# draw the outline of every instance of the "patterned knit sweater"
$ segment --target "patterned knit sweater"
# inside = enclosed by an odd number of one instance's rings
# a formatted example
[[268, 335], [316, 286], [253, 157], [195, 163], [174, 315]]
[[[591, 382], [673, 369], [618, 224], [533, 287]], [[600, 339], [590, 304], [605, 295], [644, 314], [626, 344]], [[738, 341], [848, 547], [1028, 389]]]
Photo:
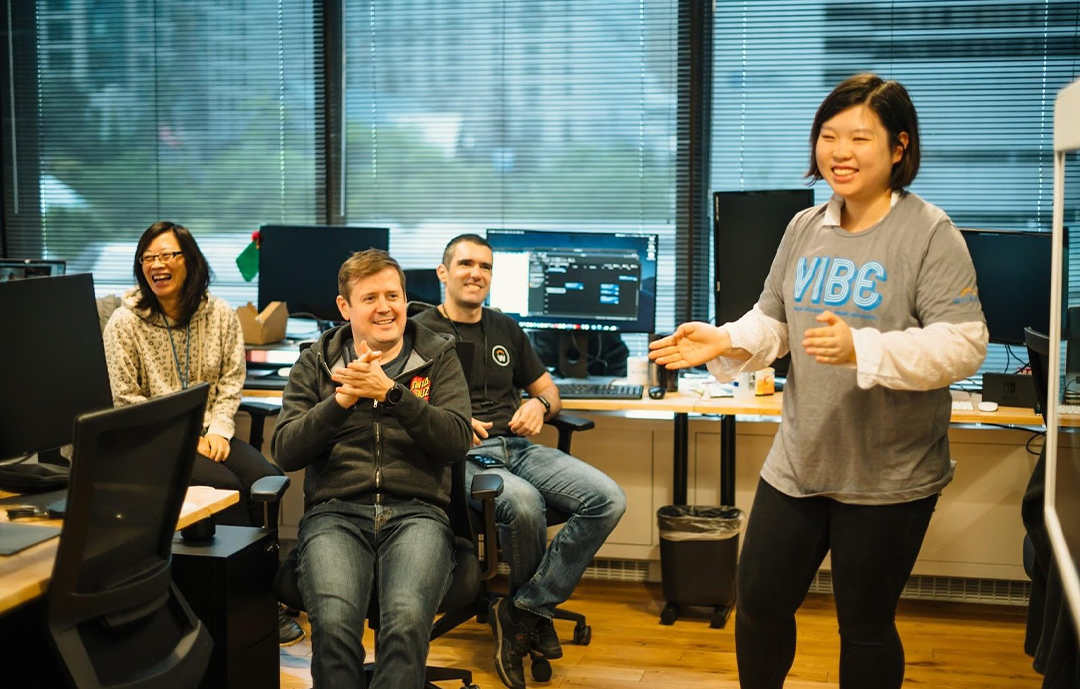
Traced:
[[238, 318], [226, 302], [207, 293], [187, 326], [178, 327], [170, 321], [171, 331], [167, 328], [163, 316], [137, 307], [141, 290], [133, 287], [124, 294], [122, 307], [116, 309], [107, 323], [103, 335], [114, 405], [124, 406], [178, 391], [182, 387], [180, 374], [187, 369], [190, 386], [204, 381], [210, 385], [203, 432], [230, 438], [234, 435], [234, 417], [239, 406], [246, 372], [244, 345]]

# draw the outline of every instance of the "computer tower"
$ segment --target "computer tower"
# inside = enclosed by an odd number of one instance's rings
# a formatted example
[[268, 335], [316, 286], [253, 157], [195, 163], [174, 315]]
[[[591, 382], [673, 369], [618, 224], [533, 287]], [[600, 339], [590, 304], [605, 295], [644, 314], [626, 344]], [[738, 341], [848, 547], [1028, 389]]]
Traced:
[[255, 527], [217, 526], [212, 540], [206, 544], [186, 542], [179, 533], [174, 537], [172, 553], [172, 575], [174, 581], [197, 616], [204, 622], [214, 641], [212, 656], [199, 689], [276, 689], [280, 682], [278, 630], [278, 606], [273, 589], [273, 578], [277, 569], [278, 549], [273, 534]]

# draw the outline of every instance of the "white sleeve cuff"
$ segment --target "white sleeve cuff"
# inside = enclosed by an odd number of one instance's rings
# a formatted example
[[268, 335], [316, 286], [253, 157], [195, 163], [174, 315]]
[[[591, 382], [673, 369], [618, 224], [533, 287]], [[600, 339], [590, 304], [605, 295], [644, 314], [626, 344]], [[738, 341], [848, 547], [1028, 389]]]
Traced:
[[211, 434], [218, 435], [230, 440], [233, 436], [235, 432], [235, 424], [227, 424], [218, 420], [213, 420], [210, 424], [206, 433]]

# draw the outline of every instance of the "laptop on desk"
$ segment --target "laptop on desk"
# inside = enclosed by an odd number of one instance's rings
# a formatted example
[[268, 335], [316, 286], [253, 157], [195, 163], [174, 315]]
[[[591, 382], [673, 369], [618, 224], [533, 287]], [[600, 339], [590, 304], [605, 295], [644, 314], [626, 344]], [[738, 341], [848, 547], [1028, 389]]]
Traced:
[[[33, 522], [22, 523], [6, 521], [0, 523], [0, 556], [12, 555], [32, 546], [58, 536], [62, 530], [58, 527], [41, 525]], [[51, 506], [60, 501], [64, 501], [67, 491], [66, 489], [39, 493], [17, 494], [0, 499], [0, 510], [6, 510], [12, 507], [26, 505], [49, 510], [50, 518], [61, 518], [63, 513], [54, 516]]]

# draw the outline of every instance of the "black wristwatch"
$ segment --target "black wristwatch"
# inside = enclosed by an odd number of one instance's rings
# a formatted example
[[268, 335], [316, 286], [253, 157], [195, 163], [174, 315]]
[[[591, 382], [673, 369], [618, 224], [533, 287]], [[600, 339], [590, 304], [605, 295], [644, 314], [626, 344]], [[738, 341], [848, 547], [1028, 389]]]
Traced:
[[545, 416], [551, 412], [551, 404], [545, 397], [538, 395], [533, 398], [535, 399], [541, 402], [541, 403], [545, 408]]
[[387, 391], [383, 405], [384, 407], [392, 409], [395, 406], [401, 401], [406, 390], [403, 384], [397, 382]]

